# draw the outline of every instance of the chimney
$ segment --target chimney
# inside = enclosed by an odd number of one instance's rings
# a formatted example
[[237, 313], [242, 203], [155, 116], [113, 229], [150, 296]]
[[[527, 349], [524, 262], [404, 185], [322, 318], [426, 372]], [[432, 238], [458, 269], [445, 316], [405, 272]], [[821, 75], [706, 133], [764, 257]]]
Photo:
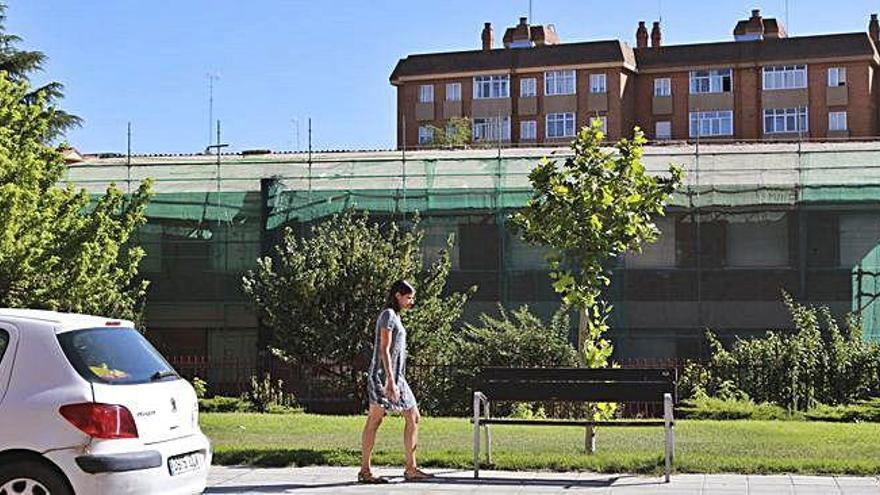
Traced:
[[651, 35], [651, 43], [653, 48], [660, 48], [661, 46], [662, 37], [661, 33], [660, 22], [656, 21], [653, 24]]
[[636, 34], [637, 48], [648, 48], [648, 32], [646, 28], [645, 21], [639, 21], [637, 30]]
[[493, 31], [490, 22], [486, 22], [482, 31], [481, 37], [482, 41], [482, 47], [483, 51], [491, 51], [493, 47], [494, 42]]
[[874, 13], [875, 14], [871, 14], [869, 25], [869, 30], [870, 38], [876, 43], [880, 42], [880, 21], [878, 21], [878, 14]]

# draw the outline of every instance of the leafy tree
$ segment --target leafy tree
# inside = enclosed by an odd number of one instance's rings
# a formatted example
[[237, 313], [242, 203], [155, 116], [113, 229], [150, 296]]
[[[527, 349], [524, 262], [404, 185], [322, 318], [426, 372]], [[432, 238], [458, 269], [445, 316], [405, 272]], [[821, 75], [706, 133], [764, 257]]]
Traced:
[[370, 221], [366, 214], [360, 215], [347, 211], [315, 226], [307, 238], [299, 238], [288, 228], [276, 250], [276, 260], [268, 257], [258, 260], [256, 270], [247, 273], [243, 279], [244, 290], [252, 299], [262, 319], [273, 331], [274, 353], [296, 364], [316, 367], [336, 378], [336, 385], [353, 396], [364, 400], [363, 375], [373, 348], [376, 317], [384, 304], [389, 288], [396, 279], [407, 279], [413, 282], [417, 290], [415, 307], [402, 315], [408, 334], [409, 367], [437, 363], [454, 324], [462, 313], [469, 294], [457, 293], [443, 295], [450, 266], [448, 251], [444, 250], [436, 263], [426, 267], [419, 248], [424, 237], [417, 220], [411, 229], [402, 230], [394, 223], [384, 227]]
[[643, 243], [656, 241], [659, 231], [652, 219], [664, 215], [665, 207], [673, 192], [681, 182], [683, 173], [680, 167], [670, 166], [668, 176], [656, 177], [647, 174], [641, 161], [642, 147], [646, 141], [638, 127], [632, 140], [624, 139], [617, 143], [615, 152], [606, 151], [599, 147], [604, 138], [600, 121], [594, 120], [591, 126], [583, 128], [572, 143], [574, 155], [562, 162], [544, 159], [529, 175], [534, 194], [525, 207], [512, 215], [512, 223], [527, 242], [543, 245], [550, 248], [549, 260], [554, 289], [563, 295], [564, 303], [581, 310], [580, 341], [583, 362], [588, 367], [601, 367], [607, 364], [613, 349], [611, 343], [604, 337], [611, 308], [601, 297], [601, 289], [611, 282], [605, 267], [608, 261], [627, 251], [640, 252]]
[[472, 138], [471, 121], [466, 117], [453, 117], [448, 120], [446, 127], [442, 129], [435, 126], [429, 126], [432, 132], [431, 146], [445, 148], [460, 148], [468, 146], [471, 142]]
[[[23, 40], [18, 36], [7, 32], [5, 24], [7, 6], [0, 3], [0, 71], [5, 71], [8, 77], [17, 82], [25, 81], [30, 83], [30, 74], [42, 71], [47, 58], [45, 54], [39, 51], [21, 50], [16, 46]], [[55, 103], [63, 97], [63, 84], [56, 82], [51, 82], [40, 87], [31, 89], [22, 96], [22, 101], [28, 103], [36, 103], [39, 98], [47, 103], [44, 115], [49, 119], [49, 128], [48, 137], [53, 138], [72, 128], [81, 126], [83, 119], [54, 107]]]
[[151, 194], [150, 182], [146, 182], [128, 199], [113, 185], [104, 196], [92, 203], [86, 191], [58, 185], [64, 178], [66, 168], [61, 154], [47, 144], [53, 135], [58, 111], [47, 104], [46, 96], [30, 91], [27, 82], [3, 76], [0, 80], [0, 306], [38, 308], [99, 314], [138, 320], [148, 282], [136, 280], [138, 264], [144, 255], [143, 249], [128, 244], [132, 232], [145, 222], [145, 208]]

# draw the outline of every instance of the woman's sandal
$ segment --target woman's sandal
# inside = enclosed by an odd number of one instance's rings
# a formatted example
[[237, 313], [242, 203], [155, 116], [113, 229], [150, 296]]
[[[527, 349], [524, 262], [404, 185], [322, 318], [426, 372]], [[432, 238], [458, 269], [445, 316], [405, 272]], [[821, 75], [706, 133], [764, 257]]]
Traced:
[[386, 478], [378, 477], [374, 476], [371, 472], [366, 472], [360, 471], [357, 478], [359, 484], [385, 484], [389, 482]]
[[429, 480], [435, 478], [435, 476], [429, 473], [427, 473], [416, 468], [413, 472], [404, 471], [404, 477], [405, 481], [413, 482]]

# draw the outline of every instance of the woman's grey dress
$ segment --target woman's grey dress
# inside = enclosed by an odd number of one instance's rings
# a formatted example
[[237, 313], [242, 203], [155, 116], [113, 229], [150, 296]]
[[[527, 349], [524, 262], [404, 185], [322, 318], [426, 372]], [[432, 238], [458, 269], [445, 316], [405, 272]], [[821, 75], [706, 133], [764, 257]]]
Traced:
[[[417, 404], [405, 377], [407, 351], [406, 344], [406, 331], [398, 314], [392, 308], [386, 308], [380, 313], [375, 327], [374, 350], [368, 374], [368, 395], [370, 403], [379, 405], [390, 411], [403, 411], [414, 408]], [[399, 401], [392, 401], [385, 396], [385, 371], [380, 354], [380, 333], [383, 328], [391, 329], [390, 363], [396, 384], [399, 390]]]

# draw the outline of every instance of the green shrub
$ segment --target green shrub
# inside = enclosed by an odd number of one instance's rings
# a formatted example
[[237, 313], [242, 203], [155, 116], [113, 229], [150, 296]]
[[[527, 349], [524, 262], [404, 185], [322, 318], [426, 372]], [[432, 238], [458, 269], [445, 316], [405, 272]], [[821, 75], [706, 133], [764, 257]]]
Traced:
[[250, 403], [240, 398], [234, 397], [217, 396], [207, 399], [199, 399], [199, 408], [200, 412], [205, 413], [238, 412], [253, 412], [253, 408]]
[[[412, 382], [417, 385], [416, 393], [422, 410], [431, 415], [458, 416], [471, 415], [473, 385], [475, 377], [481, 367], [503, 366], [508, 367], [578, 367], [578, 356], [576, 350], [569, 342], [569, 320], [567, 312], [560, 309], [547, 324], [530, 312], [527, 306], [523, 306], [511, 312], [499, 307], [499, 318], [482, 314], [478, 325], [467, 324], [458, 332], [451, 335], [442, 359], [447, 365], [441, 368], [429, 369], [411, 378]], [[493, 403], [492, 410], [493, 415], [510, 415], [513, 407], [510, 403]], [[549, 404], [544, 406], [548, 415], [555, 415], [553, 407]], [[537, 411], [537, 405], [529, 407]]]
[[838, 405], [852, 403], [880, 393], [880, 344], [866, 342], [862, 339], [860, 322], [851, 316], [842, 329], [827, 307], [815, 308], [797, 304], [786, 294], [783, 299], [791, 314], [795, 329], [791, 331], [769, 331], [764, 338], [746, 340], [738, 339], [730, 349], [725, 349], [713, 333], [706, 333], [712, 356], [705, 365], [692, 364], [686, 368], [681, 385], [684, 397], [703, 392], [709, 396], [719, 397], [723, 388], [744, 392], [756, 402], [771, 402], [792, 411], [806, 411], [820, 404]]
[[748, 398], [742, 399], [727, 398], [723, 399], [707, 396], [699, 393], [696, 397], [683, 401], [681, 406], [677, 410], [677, 416], [689, 419], [714, 420], [773, 420], [792, 419], [783, 408], [773, 404], [765, 403], [757, 404]]
[[255, 374], [251, 376], [251, 389], [242, 395], [241, 399], [249, 403], [254, 411], [262, 413], [268, 412], [271, 407], [280, 406], [288, 406], [292, 405], [294, 401], [291, 395], [286, 393], [283, 388], [283, 381], [279, 379], [273, 382], [268, 372], [260, 381]]
[[855, 404], [834, 406], [820, 405], [804, 414], [807, 419], [814, 421], [847, 422], [880, 422], [880, 398], [875, 398], [868, 401], [864, 401]]
[[197, 376], [195, 376], [191, 383], [195, 391], [196, 395], [198, 399], [203, 399], [207, 397], [208, 387], [207, 382], [203, 380]]

